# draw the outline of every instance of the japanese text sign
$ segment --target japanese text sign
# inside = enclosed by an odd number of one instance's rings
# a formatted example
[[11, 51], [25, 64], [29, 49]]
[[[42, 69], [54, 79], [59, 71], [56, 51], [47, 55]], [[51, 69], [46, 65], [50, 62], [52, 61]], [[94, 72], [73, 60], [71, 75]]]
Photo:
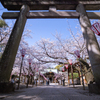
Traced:
[[91, 27], [91, 30], [96, 34], [100, 36], [100, 24], [98, 22], [94, 23]]

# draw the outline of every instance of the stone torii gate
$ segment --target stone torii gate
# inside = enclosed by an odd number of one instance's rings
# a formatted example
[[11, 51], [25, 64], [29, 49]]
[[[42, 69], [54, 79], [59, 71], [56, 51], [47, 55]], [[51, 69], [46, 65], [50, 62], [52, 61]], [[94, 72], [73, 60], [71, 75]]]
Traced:
[[[6, 47], [0, 61], [0, 82], [4, 82], [9, 81], [10, 76], [14, 62], [19, 45], [23, 31], [26, 21], [29, 18], [78, 18], [81, 26], [85, 42], [86, 42], [86, 46], [91, 64], [91, 65], [96, 83], [96, 84], [100, 86], [100, 49], [98, 43], [94, 34], [90, 29], [91, 25], [89, 19], [99, 19], [100, 17], [100, 13], [98, 12], [86, 12], [86, 10], [99, 10], [100, 8], [100, 1], [93, 0], [89, 1], [91, 0], [1, 0], [2, 5], [9, 10], [11, 10], [15, 11], [16, 10], [21, 12], [5, 12], [2, 14], [2, 18], [5, 19], [16, 19], [16, 21], [12, 31]], [[28, 12], [31, 10], [48, 10], [48, 12]], [[67, 12], [67, 10], [74, 10], [74, 12]], [[61, 10], [62, 11], [57, 11], [57, 10]]]

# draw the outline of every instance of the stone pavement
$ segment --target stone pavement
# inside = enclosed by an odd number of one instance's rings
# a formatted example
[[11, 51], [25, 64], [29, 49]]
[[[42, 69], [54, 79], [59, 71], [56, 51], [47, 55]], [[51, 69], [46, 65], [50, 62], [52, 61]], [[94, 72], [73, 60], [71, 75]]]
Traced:
[[100, 100], [100, 95], [89, 93], [87, 87], [86, 90], [82, 90], [82, 86], [78, 86], [74, 88], [71, 85], [70, 87], [66, 86], [53, 85], [49, 86], [51, 85], [47, 86], [39, 86], [35, 87], [37, 86], [22, 89], [18, 90], [15, 91], [15, 92], [7, 94], [0, 94], [1, 99], [6, 100]]

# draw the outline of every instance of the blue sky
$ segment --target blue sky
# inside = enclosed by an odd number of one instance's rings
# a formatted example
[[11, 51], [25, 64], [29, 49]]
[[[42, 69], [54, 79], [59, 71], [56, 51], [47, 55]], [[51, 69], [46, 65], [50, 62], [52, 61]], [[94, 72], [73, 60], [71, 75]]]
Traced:
[[[75, 28], [78, 23], [78, 19], [28, 19], [26, 25], [27, 25], [27, 29], [31, 30], [32, 32], [31, 34], [33, 38], [28, 38], [26, 39], [30, 46], [35, 44], [37, 42], [42, 38], [46, 38], [44, 39], [50, 38], [50, 40], [55, 40], [54, 36], [52, 34], [60, 33], [62, 36], [62, 38], [65, 38], [66, 36], [70, 38], [70, 34], [68, 30], [68, 25], [67, 21], [68, 21], [70, 25], [72, 30], [75, 32], [76, 32], [76, 29]], [[0, 3], [0, 18], [3, 12], [7, 12], [7, 9], [3, 8], [3, 7]], [[11, 24], [13, 20], [11, 19], [6, 20], [8, 19], [4, 20], [9, 24]]]
[[[30, 31], [31, 29], [33, 33], [32, 32], [33, 40], [31, 39], [28, 41], [35, 41], [33, 42], [40, 40], [42, 38], [50, 38], [50, 40], [55, 40], [54, 36], [53, 35], [53, 34], [60, 33], [63, 39], [64, 38], [67, 36], [70, 37], [70, 34], [67, 28], [68, 28], [67, 20], [68, 19], [29, 19], [28, 18], [27, 23], [32, 26], [29, 27]], [[71, 25], [73, 24], [77, 21], [75, 20], [68, 20], [70, 22], [71, 28], [73, 28], [75, 31], [75, 25]]]

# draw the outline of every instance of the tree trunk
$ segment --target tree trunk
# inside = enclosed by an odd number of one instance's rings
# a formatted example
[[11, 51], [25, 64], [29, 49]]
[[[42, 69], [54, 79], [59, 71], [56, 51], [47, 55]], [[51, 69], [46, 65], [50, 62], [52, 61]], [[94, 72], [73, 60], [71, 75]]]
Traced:
[[87, 83], [90, 84], [92, 82], [94, 82], [94, 78], [92, 70], [88, 63], [87, 63], [83, 60], [81, 59], [80, 61], [82, 64], [85, 75]]

